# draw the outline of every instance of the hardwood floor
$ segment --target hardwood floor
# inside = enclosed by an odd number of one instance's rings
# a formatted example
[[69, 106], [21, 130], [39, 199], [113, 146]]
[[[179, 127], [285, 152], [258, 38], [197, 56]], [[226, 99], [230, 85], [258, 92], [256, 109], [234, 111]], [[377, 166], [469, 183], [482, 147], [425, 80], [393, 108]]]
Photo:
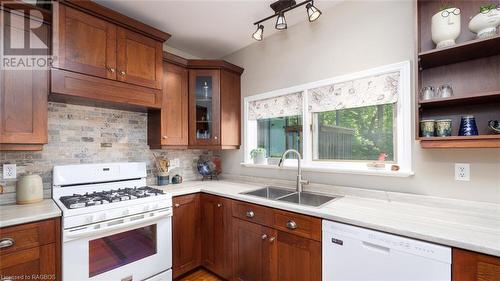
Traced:
[[203, 269], [200, 269], [178, 280], [179, 281], [221, 281], [223, 280], [214, 275], [210, 273]]

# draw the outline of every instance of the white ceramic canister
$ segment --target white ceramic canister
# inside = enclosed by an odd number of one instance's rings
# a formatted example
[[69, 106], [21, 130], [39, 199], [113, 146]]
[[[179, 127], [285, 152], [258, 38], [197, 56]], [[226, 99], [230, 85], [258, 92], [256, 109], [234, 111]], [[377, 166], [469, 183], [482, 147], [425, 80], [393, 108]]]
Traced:
[[432, 20], [431, 29], [432, 39], [435, 44], [436, 42], [436, 48], [440, 48], [454, 45], [456, 44], [455, 40], [459, 37], [461, 30], [461, 20], [460, 9], [456, 8], [450, 8], [440, 11], [433, 15]]
[[488, 38], [497, 35], [496, 29], [500, 24], [500, 8], [499, 8], [489, 10], [487, 13], [480, 13], [472, 18], [469, 24], [469, 29], [473, 32], [477, 34], [477, 38]]
[[34, 174], [30, 174], [23, 177], [17, 182], [16, 193], [16, 198], [17, 204], [29, 204], [39, 202], [43, 200], [43, 185], [42, 178], [38, 175]]

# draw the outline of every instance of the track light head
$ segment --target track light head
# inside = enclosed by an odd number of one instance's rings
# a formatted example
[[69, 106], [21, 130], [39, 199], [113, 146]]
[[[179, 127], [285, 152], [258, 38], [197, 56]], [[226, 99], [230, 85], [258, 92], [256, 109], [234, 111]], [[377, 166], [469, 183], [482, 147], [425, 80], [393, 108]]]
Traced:
[[275, 28], [279, 30], [283, 30], [287, 29], [287, 25], [286, 20], [284, 14], [284, 13], [280, 12], [277, 18], [277, 19], [276, 23]]
[[258, 24], [257, 30], [253, 33], [252, 38], [258, 41], [261, 41], [263, 38], [263, 34], [264, 26], [259, 24]]
[[311, 2], [307, 4], [306, 7], [307, 12], [309, 21], [312, 22], [316, 20], [321, 16], [322, 12], [314, 6], [313, 2]]

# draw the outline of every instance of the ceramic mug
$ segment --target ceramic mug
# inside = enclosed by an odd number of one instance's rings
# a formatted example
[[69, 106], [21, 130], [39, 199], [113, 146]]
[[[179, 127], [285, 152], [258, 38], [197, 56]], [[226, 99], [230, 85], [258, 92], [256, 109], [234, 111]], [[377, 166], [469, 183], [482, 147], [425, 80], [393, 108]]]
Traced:
[[451, 136], [452, 130], [452, 120], [450, 119], [442, 119], [440, 120], [436, 120], [435, 126], [435, 130], [436, 136], [441, 137], [446, 137]]
[[468, 116], [462, 116], [461, 119], [460, 127], [458, 136], [473, 136], [478, 135], [478, 129], [476, 124], [475, 117], [471, 115], [466, 115]]
[[421, 136], [424, 137], [433, 137], [435, 134], [435, 120], [427, 119], [429, 120], [421, 120], [420, 123], [420, 128]]

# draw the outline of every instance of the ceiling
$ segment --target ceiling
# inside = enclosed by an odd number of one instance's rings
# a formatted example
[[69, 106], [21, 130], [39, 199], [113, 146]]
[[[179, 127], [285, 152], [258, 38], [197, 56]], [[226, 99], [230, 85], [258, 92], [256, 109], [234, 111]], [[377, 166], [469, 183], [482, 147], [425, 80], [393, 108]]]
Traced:
[[[256, 28], [252, 23], [272, 14], [273, 10], [268, 6], [276, 0], [226, 0], [222, 1], [196, 0], [93, 0], [96, 2], [171, 34], [172, 36], [167, 42], [168, 46], [175, 48], [199, 58], [221, 58], [255, 42], [251, 37]], [[285, 14], [289, 27], [295, 24], [307, 21], [305, 5]], [[340, 2], [332, 0], [316, 0], [315, 5], [326, 15], [327, 9]], [[264, 22], [264, 38], [278, 31], [274, 29], [275, 19]], [[296, 0], [298, 4], [301, 0]]]

